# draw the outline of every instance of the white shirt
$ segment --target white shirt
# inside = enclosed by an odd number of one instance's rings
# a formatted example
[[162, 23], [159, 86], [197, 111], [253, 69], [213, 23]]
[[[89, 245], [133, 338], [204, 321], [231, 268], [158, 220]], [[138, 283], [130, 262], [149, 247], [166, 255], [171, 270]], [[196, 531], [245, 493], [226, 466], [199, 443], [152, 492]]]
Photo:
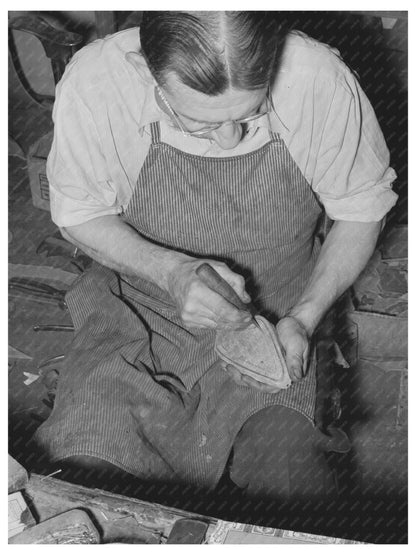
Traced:
[[55, 124], [54, 139], [47, 166], [50, 189], [52, 218], [59, 227], [76, 225], [102, 215], [122, 213], [130, 199], [151, 142], [149, 128], [151, 122], [160, 121], [162, 140], [186, 152], [207, 157], [224, 157], [244, 154], [256, 149], [269, 140], [269, 129], [279, 133], [291, 155], [332, 220], [364, 221], [380, 221], [396, 202], [397, 196], [390, 187], [397, 175], [389, 166], [389, 153], [372, 107], [354, 75], [341, 60], [337, 51], [298, 32], [292, 32], [287, 39], [276, 81], [271, 92], [276, 112], [255, 121], [245, 139], [232, 150], [222, 150], [214, 141], [186, 136], [173, 127], [169, 116], [160, 109], [155, 99], [153, 79], [144, 61], [140, 71], [129, 62], [127, 53], [140, 51], [139, 32], [136, 27], [90, 43], [74, 56], [57, 88], [53, 115]]

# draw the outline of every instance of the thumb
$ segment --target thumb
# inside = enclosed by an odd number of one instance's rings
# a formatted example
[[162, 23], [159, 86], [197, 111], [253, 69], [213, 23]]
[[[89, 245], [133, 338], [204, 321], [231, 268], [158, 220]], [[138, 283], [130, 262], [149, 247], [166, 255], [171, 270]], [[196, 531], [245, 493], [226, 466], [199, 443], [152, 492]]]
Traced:
[[302, 353], [297, 350], [292, 350], [288, 349], [285, 354], [285, 358], [289, 374], [292, 380], [296, 381], [302, 379], [303, 375], [303, 370], [304, 362], [303, 358]]
[[278, 336], [284, 350], [284, 354], [289, 374], [292, 380], [296, 381], [303, 378], [307, 371], [309, 347], [309, 341], [304, 328], [300, 324], [295, 318], [288, 317], [281, 319], [277, 325]]

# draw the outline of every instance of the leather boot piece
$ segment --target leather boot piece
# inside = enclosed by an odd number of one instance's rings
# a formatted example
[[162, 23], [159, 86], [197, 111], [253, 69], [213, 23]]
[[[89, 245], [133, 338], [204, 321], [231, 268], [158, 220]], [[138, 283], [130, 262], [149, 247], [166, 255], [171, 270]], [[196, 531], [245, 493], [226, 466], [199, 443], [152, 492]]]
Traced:
[[254, 317], [256, 324], [251, 324], [243, 330], [222, 330], [217, 334], [215, 346], [216, 351], [222, 360], [238, 369], [241, 373], [249, 376], [260, 382], [285, 389], [291, 385], [291, 381], [275, 328], [270, 322], [260, 315]]
[[253, 321], [243, 330], [230, 330], [222, 329], [218, 331], [215, 344], [215, 350], [223, 361], [234, 366], [241, 372], [263, 383], [285, 389], [292, 385], [275, 327], [268, 320], [257, 314], [254, 305], [243, 303], [230, 285], [206, 262], [197, 268], [196, 273], [206, 285], [222, 296], [230, 303], [240, 310], [250, 312]]

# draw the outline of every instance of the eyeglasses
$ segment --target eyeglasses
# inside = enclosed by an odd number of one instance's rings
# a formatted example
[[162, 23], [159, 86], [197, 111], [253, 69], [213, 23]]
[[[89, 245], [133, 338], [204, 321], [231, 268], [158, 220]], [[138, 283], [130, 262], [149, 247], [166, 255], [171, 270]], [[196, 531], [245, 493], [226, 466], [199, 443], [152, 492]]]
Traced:
[[170, 113], [178, 127], [185, 136], [201, 137], [210, 133], [222, 127], [225, 123], [240, 124], [245, 124], [258, 119], [270, 113], [273, 108], [273, 103], [270, 94], [270, 88], [268, 87], [266, 95], [267, 109], [254, 115], [236, 120], [230, 120], [226, 122], [212, 124], [204, 127], [196, 131], [188, 131], [185, 126], [181, 121], [179, 116], [170, 105], [159, 85], [156, 85], [156, 89], [161, 99]]

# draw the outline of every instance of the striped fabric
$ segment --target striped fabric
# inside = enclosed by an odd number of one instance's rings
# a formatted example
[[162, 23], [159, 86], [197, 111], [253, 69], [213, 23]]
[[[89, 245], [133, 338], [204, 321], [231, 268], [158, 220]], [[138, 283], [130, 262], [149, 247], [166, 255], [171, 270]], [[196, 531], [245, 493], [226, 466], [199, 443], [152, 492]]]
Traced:
[[[150, 282], [118, 275], [97, 265], [81, 278], [68, 295], [67, 301], [76, 329], [74, 343], [61, 376], [54, 411], [38, 431], [37, 439], [55, 460], [78, 454], [98, 456], [142, 478], [156, 478], [209, 487], [215, 486], [222, 473], [237, 433], [250, 416], [265, 407], [278, 404], [295, 409], [313, 422], [315, 399], [315, 360], [313, 356], [307, 378], [276, 394], [265, 394], [238, 385], [221, 369], [214, 348], [215, 331], [209, 330], [190, 330], [184, 327], [168, 295]], [[309, 186], [278, 135], [272, 134], [268, 143], [250, 154], [227, 158], [206, 158], [185, 153], [161, 141], [159, 126], [151, 123], [152, 144], [125, 216], [128, 222], [151, 241], [200, 257], [221, 259], [246, 278], [247, 289], [258, 309], [272, 321], [277, 321], [298, 298], [314, 266], [319, 249], [314, 233], [321, 210]]]

